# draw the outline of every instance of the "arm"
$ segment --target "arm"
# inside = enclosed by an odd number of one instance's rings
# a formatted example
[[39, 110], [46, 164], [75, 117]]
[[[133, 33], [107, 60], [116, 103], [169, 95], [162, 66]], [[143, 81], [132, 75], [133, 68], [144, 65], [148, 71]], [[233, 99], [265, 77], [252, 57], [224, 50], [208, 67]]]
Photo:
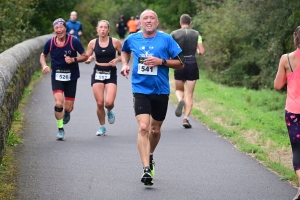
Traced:
[[163, 64], [163, 59], [151, 56], [147, 57], [144, 61], [144, 64], [149, 67], [155, 67], [153, 66], [163, 65], [170, 68], [177, 69], [183, 69], [184, 67], [184, 57], [182, 53], [175, 57], [177, 58], [171, 59], [166, 60], [166, 64]]
[[94, 60], [95, 56], [93, 54], [95, 43], [96, 39], [94, 39], [90, 41], [88, 45], [88, 48], [86, 53], [88, 57], [88, 59], [84, 62], [87, 64], [88, 64]]
[[[148, 67], [152, 67], [156, 66], [163, 65], [163, 59], [151, 56], [149, 56], [144, 60], [144, 64]], [[177, 69], [181, 69], [185, 66], [184, 65], [178, 58], [174, 59], [170, 59], [166, 60], [166, 64], [164, 66], [171, 68]]]
[[79, 62], [83, 62], [87, 60], [88, 58], [88, 57], [82, 45], [79, 40], [78, 40], [75, 38], [72, 39], [74, 49], [81, 55], [77, 57], [70, 57], [65, 55], [65, 59], [66, 63], [70, 64], [72, 63]]
[[199, 43], [197, 46], [197, 53], [200, 55], [204, 55], [205, 54], [205, 50], [202, 43]]
[[130, 68], [128, 64], [131, 56], [131, 52], [127, 52], [123, 51], [121, 52], [122, 68], [120, 72], [120, 73], [127, 78], [128, 78], [128, 73], [129, 75]]
[[82, 24], [80, 22], [79, 32], [78, 30], [78, 35], [81, 36], [82, 34]]
[[286, 75], [285, 64], [287, 63], [287, 59], [286, 54], [282, 56], [280, 60], [278, 69], [276, 77], [274, 81], [274, 89], [276, 90], [280, 90], [285, 85], [287, 80], [286, 79]]
[[202, 38], [199, 34], [198, 38], [197, 53], [200, 55], [204, 55], [205, 54], [205, 50], [203, 46], [202, 39]]
[[83, 62], [87, 60], [88, 58], [87, 54], [85, 53], [87, 52], [83, 52], [80, 56], [76, 57], [70, 57], [65, 55], [65, 59], [66, 63], [70, 64], [72, 63], [79, 62], [77, 63], [82, 62]]
[[111, 62], [112, 66], [116, 66], [117, 63], [121, 61], [121, 53], [122, 45], [120, 41], [114, 38], [112, 38], [114, 47], [116, 51], [117, 51], [119, 56], [109, 62], [110, 64]]
[[51, 71], [49, 67], [50, 66], [47, 66], [46, 60], [47, 54], [46, 56], [43, 52], [40, 57], [40, 63], [42, 67], [42, 71], [44, 75], [45, 74]]

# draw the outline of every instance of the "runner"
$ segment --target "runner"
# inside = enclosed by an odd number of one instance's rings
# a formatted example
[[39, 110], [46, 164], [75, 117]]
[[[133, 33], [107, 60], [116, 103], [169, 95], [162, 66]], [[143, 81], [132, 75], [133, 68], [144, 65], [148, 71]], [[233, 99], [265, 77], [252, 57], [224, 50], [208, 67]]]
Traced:
[[136, 32], [140, 31], [140, 20], [138, 15], [137, 14], [135, 18], [136, 24]]
[[137, 32], [136, 31], [136, 25], [137, 27], [135, 19], [132, 15], [131, 18], [127, 23], [128, 30], [130, 34]]
[[[75, 38], [67, 34], [66, 33], [66, 24], [63, 19], [59, 18], [53, 22], [54, 31], [56, 36], [48, 40], [45, 45], [43, 52], [40, 58], [40, 62], [42, 66], [44, 74], [51, 72], [51, 69], [47, 66], [46, 59], [49, 52], [51, 57], [51, 62], [52, 72], [51, 74], [52, 88], [55, 101], [55, 108], [54, 106], [56, 121], [57, 119], [58, 133], [56, 138], [62, 141], [65, 137], [65, 133], [64, 130], [63, 125], [68, 123], [70, 119], [70, 112], [73, 110], [75, 97], [77, 84], [77, 80], [80, 76], [78, 62], [84, 62], [88, 57], [83, 47], [79, 41]], [[77, 52], [82, 55], [77, 57]]]
[[116, 25], [117, 31], [118, 34], [121, 42], [123, 44], [127, 28], [126, 25], [126, 23], [125, 23], [123, 15], [121, 15], [120, 20]]
[[[182, 52], [185, 57], [185, 65], [184, 69], [174, 70], [175, 86], [176, 90], [175, 93], [177, 98], [179, 102], [175, 111], [175, 115], [179, 118], [182, 114], [182, 110], [184, 106], [184, 113], [183, 126], [186, 128], [190, 128], [192, 127], [189, 121], [189, 117], [193, 104], [193, 95], [196, 82], [199, 78], [199, 69], [196, 60], [195, 54], [196, 52], [201, 55], [205, 54], [205, 50], [202, 43], [202, 38], [197, 31], [190, 28], [192, 23], [191, 18], [188, 14], [183, 14], [180, 18], [180, 23], [181, 29], [176, 30], [171, 33], [171, 35], [181, 48]], [[184, 92], [185, 88], [186, 90], [185, 94]]]
[[66, 23], [67, 27], [67, 33], [75, 37], [80, 41], [80, 37], [82, 34], [82, 24], [78, 21], [77, 20], [77, 13], [74, 11], [72, 11], [70, 15], [70, 18], [68, 22]]
[[133, 99], [134, 109], [139, 128], [137, 140], [138, 148], [144, 171], [141, 180], [145, 185], [153, 185], [153, 178], [155, 173], [153, 157], [153, 153], [160, 139], [161, 133], [161, 127], [165, 118], [167, 110], [170, 90], [168, 72], [169, 74], [169, 68], [181, 69], [183, 66], [184, 58], [178, 45], [168, 34], [158, 31], [157, 32], [158, 20], [157, 14], [151, 10], [145, 10], [141, 15], [141, 21], [142, 31], [128, 36], [124, 43], [121, 54], [123, 66], [120, 73], [127, 78], [130, 70], [129, 61], [132, 52], [134, 53], [133, 57], [132, 84]]
[[[116, 67], [117, 63], [121, 61], [121, 57], [116, 57], [116, 50], [120, 56], [121, 53], [121, 48], [122, 46], [120, 41], [116, 39], [109, 36], [110, 27], [109, 22], [105, 20], [99, 21], [96, 29], [99, 37], [90, 41], [88, 45], [87, 55], [91, 57], [85, 62], [88, 64], [96, 57], [96, 62], [92, 76], [91, 84], [93, 89], [94, 96], [96, 100], [97, 106], [97, 113], [98, 119], [100, 123], [100, 127], [96, 134], [98, 136], [105, 135], [106, 131], [105, 124], [105, 112], [104, 107], [106, 108], [108, 120], [109, 124], [113, 124], [115, 120], [115, 116], [112, 110], [114, 106], [114, 101], [116, 96], [117, 88], [117, 80]], [[95, 52], [95, 56], [92, 56], [93, 52]], [[105, 91], [106, 95], [103, 95]]]
[[[274, 88], [277, 90], [281, 90], [287, 83], [287, 94], [285, 110], [285, 119], [290, 139], [292, 149], [293, 157], [293, 166], [298, 179], [300, 185], [300, 123], [299, 125], [300, 117], [300, 90], [298, 89], [300, 86], [300, 72], [298, 68], [300, 67], [300, 26], [298, 26], [293, 34], [294, 38], [294, 45], [296, 50], [290, 53], [282, 55], [280, 60], [278, 69], [276, 77], [274, 81]], [[293, 200], [300, 200], [300, 189], [299, 187], [296, 195]]]

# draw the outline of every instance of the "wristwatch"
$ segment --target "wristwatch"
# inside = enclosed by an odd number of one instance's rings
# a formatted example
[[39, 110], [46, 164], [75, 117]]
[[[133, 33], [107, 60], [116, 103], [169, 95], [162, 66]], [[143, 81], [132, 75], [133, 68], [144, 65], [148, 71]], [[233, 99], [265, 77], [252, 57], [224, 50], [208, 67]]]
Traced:
[[74, 63], [77, 63], [77, 57], [74, 57]]
[[167, 61], [164, 59], [162, 59], [162, 65], [165, 65], [166, 67]]

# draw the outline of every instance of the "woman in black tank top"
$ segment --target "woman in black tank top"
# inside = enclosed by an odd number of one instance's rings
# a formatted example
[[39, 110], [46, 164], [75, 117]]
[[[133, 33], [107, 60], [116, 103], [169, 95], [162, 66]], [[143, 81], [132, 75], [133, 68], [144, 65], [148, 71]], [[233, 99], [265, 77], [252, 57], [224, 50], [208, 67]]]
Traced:
[[[121, 61], [120, 55], [122, 46], [120, 41], [115, 38], [109, 37], [110, 26], [108, 21], [104, 20], [100, 20], [96, 28], [99, 37], [90, 41], [88, 45], [87, 56], [88, 54], [89, 58], [86, 62], [87, 65], [95, 59], [95, 66], [93, 72], [91, 76], [91, 83], [96, 101], [97, 105], [97, 115], [99, 120], [100, 126], [99, 130], [96, 133], [97, 136], [106, 135], [105, 120], [105, 113], [107, 114], [108, 120], [110, 124], [114, 123], [115, 119], [114, 113], [112, 110], [114, 106], [114, 101], [116, 96], [117, 86], [117, 72], [116, 67], [117, 63]], [[116, 50], [118, 53], [118, 57], [116, 57]], [[107, 93], [104, 96], [104, 90]]]

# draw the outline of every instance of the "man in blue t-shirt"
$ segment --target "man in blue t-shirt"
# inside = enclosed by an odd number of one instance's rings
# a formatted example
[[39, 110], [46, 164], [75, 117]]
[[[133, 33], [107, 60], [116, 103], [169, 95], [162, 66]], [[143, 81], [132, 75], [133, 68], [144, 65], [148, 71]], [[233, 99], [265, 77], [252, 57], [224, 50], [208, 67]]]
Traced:
[[70, 18], [68, 22], [66, 23], [67, 27], [67, 34], [69, 34], [75, 37], [80, 41], [80, 37], [82, 34], [82, 24], [78, 21], [77, 20], [77, 13], [74, 11], [72, 11], [70, 15]]
[[181, 52], [182, 50], [171, 36], [163, 32], [157, 31], [158, 21], [157, 14], [151, 10], [145, 10], [141, 15], [140, 19], [141, 23], [142, 31], [130, 35], [124, 42], [121, 55], [123, 66], [120, 73], [127, 78], [130, 70], [129, 63], [131, 52], [133, 52], [132, 81], [132, 89], [134, 100], [134, 109], [137, 121], [139, 126], [137, 143], [144, 171], [141, 180], [145, 185], [153, 185], [153, 179], [155, 171], [154, 168], [153, 153], [159, 141], [161, 134], [161, 127], [166, 115], [170, 91], [169, 80], [169, 68], [180, 69], [184, 68], [184, 58]]
[[[58, 133], [56, 137], [59, 140], [64, 140], [65, 133], [63, 128], [63, 124], [67, 124], [70, 119], [70, 113], [73, 109], [76, 91], [77, 84], [77, 80], [80, 76], [78, 62], [82, 62], [87, 61], [88, 57], [80, 41], [70, 35], [66, 34], [66, 25], [65, 21], [61, 18], [54, 20], [53, 25], [54, 31], [56, 35], [47, 41], [44, 47], [43, 52], [40, 57], [40, 62], [42, 66], [44, 74], [49, 73], [52, 69], [51, 78], [52, 88], [55, 101], [55, 108], [54, 106], [56, 121], [57, 119]], [[47, 66], [46, 57], [50, 52], [51, 58], [51, 69]], [[81, 54], [77, 58], [77, 53]]]

